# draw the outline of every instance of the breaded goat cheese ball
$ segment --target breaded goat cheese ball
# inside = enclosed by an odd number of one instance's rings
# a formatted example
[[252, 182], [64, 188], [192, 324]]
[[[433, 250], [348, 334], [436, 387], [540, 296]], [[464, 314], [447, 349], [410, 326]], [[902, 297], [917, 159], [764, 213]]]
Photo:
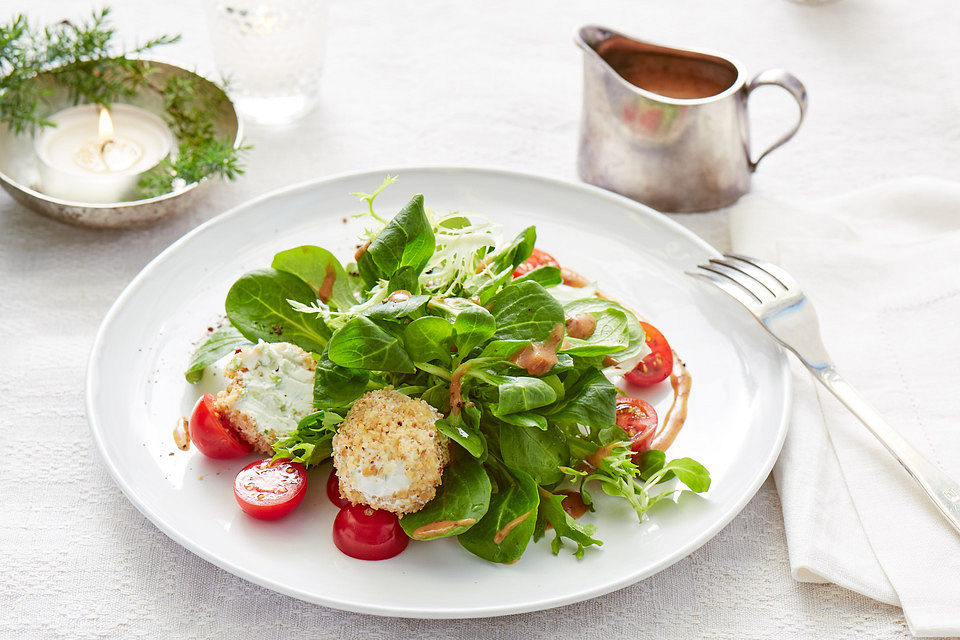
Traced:
[[315, 362], [309, 353], [290, 343], [261, 343], [245, 347], [228, 360], [224, 368], [224, 376], [229, 382], [226, 389], [217, 394], [214, 407], [223, 421], [259, 452], [273, 454], [272, 445], [296, 429], [300, 419], [313, 411], [313, 391]]
[[435, 428], [435, 421], [442, 416], [424, 400], [412, 398], [389, 388], [369, 392], [356, 400], [332, 440], [333, 458], [342, 497], [356, 504], [364, 504], [401, 515], [418, 511], [435, 496], [445, 466], [450, 460], [449, 439]]

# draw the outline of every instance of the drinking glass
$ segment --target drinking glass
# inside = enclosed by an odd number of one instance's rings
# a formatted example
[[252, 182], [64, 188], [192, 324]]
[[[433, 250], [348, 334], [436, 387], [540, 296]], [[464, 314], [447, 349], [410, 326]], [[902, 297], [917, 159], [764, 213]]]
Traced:
[[327, 36], [328, 0], [207, 0], [208, 25], [216, 61], [231, 97], [240, 111], [253, 122], [278, 125], [294, 122], [312, 109], [317, 104]]

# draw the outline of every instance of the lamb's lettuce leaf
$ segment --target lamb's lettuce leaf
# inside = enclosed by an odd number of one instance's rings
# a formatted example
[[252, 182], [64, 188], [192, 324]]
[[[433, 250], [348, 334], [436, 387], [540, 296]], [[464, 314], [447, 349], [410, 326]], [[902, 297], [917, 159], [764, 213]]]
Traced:
[[346, 368], [405, 373], [413, 373], [415, 368], [400, 339], [394, 336], [371, 320], [364, 316], [357, 316], [347, 321], [330, 339], [327, 353], [330, 360], [334, 363]]
[[419, 511], [403, 516], [400, 520], [400, 524], [409, 537], [418, 540], [426, 540], [462, 534], [482, 519], [489, 506], [491, 490], [491, 484], [483, 465], [472, 456], [456, 453], [454, 458], [444, 471], [441, 483], [434, 498]]
[[324, 302], [332, 303], [338, 309], [345, 310], [358, 303], [354, 293], [355, 284], [334, 255], [327, 250], [317, 246], [305, 245], [277, 253], [271, 263], [272, 268], [289, 273], [298, 277], [306, 283], [316, 292], [316, 296]]
[[564, 400], [548, 414], [549, 418], [559, 424], [568, 425], [578, 424], [600, 429], [614, 425], [616, 421], [616, 402], [617, 390], [597, 368], [589, 368], [582, 372], [570, 372], [564, 384], [566, 391]]
[[454, 328], [452, 323], [445, 319], [435, 316], [425, 316], [412, 321], [406, 325], [403, 331], [404, 344], [408, 354], [416, 362], [429, 362], [435, 360], [445, 363], [449, 363], [451, 359], [451, 348], [453, 340]]
[[308, 351], [321, 353], [332, 333], [322, 319], [315, 315], [295, 310], [290, 303], [290, 299], [308, 306], [316, 301], [316, 294], [311, 286], [293, 274], [270, 268], [249, 272], [236, 281], [228, 292], [225, 303], [226, 313], [231, 323], [244, 337], [253, 342], [260, 340], [268, 342], [290, 342]]
[[531, 538], [536, 525], [539, 497], [537, 483], [522, 470], [504, 470], [496, 476], [497, 490], [491, 497], [489, 506], [483, 518], [457, 538], [461, 545], [474, 554], [489, 561], [501, 563], [512, 563], [520, 558]]
[[185, 375], [187, 382], [194, 384], [200, 381], [206, 368], [237, 349], [253, 344], [231, 325], [226, 324], [213, 331], [201, 345], [195, 351]]
[[562, 325], [565, 321], [563, 308], [539, 283], [527, 280], [508, 284], [492, 299], [490, 309], [495, 319], [497, 327], [493, 337], [499, 340], [530, 340], [541, 341], [546, 339], [557, 324]]
[[591, 357], [602, 356], [622, 352], [629, 346], [630, 340], [629, 326], [626, 313], [622, 310], [610, 307], [599, 311], [574, 311], [575, 314], [588, 313], [593, 317], [596, 323], [594, 330], [588, 337], [582, 338], [567, 337], [563, 352], [580, 357]]
[[313, 395], [313, 401], [315, 409], [334, 409], [348, 407], [358, 398], [366, 392], [368, 383], [370, 379], [370, 372], [362, 369], [343, 367], [331, 361], [325, 352], [322, 357], [316, 362]]
[[544, 430], [534, 427], [507, 425], [501, 425], [499, 433], [499, 445], [503, 461], [508, 467], [526, 472], [540, 485], [552, 485], [562, 480], [564, 474], [559, 468], [569, 464], [569, 447], [562, 432], [556, 426], [549, 426]]
[[425, 213], [423, 195], [416, 195], [409, 201], [371, 242], [358, 258], [357, 265], [361, 277], [368, 288], [374, 286], [379, 280], [390, 280], [401, 267], [409, 267], [412, 274], [420, 275], [435, 250], [435, 239], [431, 224]]

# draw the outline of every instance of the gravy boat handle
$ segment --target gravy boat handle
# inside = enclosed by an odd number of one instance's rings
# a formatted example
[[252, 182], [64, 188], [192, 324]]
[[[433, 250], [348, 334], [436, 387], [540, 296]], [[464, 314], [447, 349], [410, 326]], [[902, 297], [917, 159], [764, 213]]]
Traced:
[[749, 161], [750, 170], [755, 171], [760, 161], [771, 152], [784, 144], [796, 134], [802, 123], [807, 109], [807, 92], [801, 81], [793, 75], [785, 70], [776, 68], [762, 71], [751, 80], [745, 88], [748, 95], [757, 88], [763, 86], [778, 86], [788, 91], [798, 104], [799, 110], [799, 117], [792, 129], [759, 155], [756, 159]]

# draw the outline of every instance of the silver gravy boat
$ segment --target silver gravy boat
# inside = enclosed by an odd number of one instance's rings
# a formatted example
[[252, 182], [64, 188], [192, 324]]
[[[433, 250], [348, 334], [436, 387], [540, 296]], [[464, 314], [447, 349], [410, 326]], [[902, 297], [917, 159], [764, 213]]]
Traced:
[[[598, 26], [585, 26], [577, 33], [576, 44], [584, 50], [584, 90], [578, 161], [579, 175], [584, 181], [617, 192], [663, 211], [680, 212], [708, 211], [731, 204], [750, 189], [751, 176], [762, 158], [789, 140], [798, 131], [806, 110], [806, 91], [801, 81], [783, 69], [764, 70], [748, 82], [740, 62], [719, 54], [670, 48], [637, 40]], [[763, 85], [775, 85], [786, 89], [799, 105], [799, 119], [793, 128], [754, 160], [750, 155], [747, 101], [750, 92]]]

